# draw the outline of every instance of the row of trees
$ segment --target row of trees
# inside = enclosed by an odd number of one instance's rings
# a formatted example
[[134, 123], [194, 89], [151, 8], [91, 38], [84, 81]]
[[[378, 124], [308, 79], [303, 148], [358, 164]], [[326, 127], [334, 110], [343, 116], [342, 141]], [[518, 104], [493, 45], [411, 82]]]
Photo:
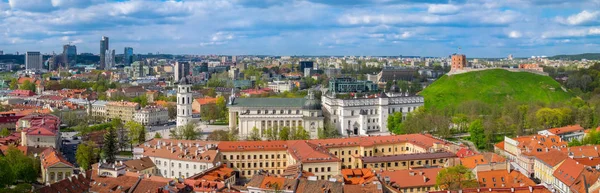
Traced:
[[478, 101], [471, 101], [464, 103], [456, 108], [447, 108], [442, 110], [421, 108], [413, 112], [406, 115], [406, 119], [402, 122], [402, 115], [397, 113], [389, 116], [388, 121], [388, 128], [393, 132], [398, 134], [428, 132], [443, 137], [448, 138], [457, 133], [471, 133], [470, 139], [480, 148], [484, 149], [486, 148], [491, 149], [494, 143], [501, 141], [504, 136], [528, 135], [536, 133], [540, 130], [574, 124], [579, 124], [585, 128], [594, 128], [598, 126], [600, 118], [600, 100], [594, 99], [585, 101], [578, 97], [576, 97], [562, 104], [527, 103], [529, 104], [511, 102], [507, 103], [500, 107], [493, 104], [488, 104]]
[[262, 131], [262, 136], [259, 128], [253, 127], [247, 139], [254, 141], [260, 141], [263, 137], [269, 140], [305, 140], [310, 138], [310, 134], [301, 126], [297, 127], [282, 127], [281, 129], [273, 128], [268, 128]]

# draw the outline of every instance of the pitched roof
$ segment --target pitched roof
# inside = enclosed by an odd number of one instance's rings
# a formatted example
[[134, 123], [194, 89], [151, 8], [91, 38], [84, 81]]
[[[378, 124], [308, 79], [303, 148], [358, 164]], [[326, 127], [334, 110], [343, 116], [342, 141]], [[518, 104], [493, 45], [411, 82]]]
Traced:
[[584, 165], [579, 163], [578, 162], [574, 160], [569, 158], [564, 161], [564, 163], [559, 166], [553, 174], [554, 176], [555, 177], [566, 185], [570, 187], [584, 170]]
[[[466, 189], [460, 190], [460, 192], [465, 193], [553, 193], [544, 186], [540, 185], [536, 185], [536, 186], [523, 187], [511, 188], [476, 188]], [[445, 191], [438, 191], [428, 192], [431, 193], [459, 193], [459, 191], [449, 191], [443, 190]]]
[[144, 170], [155, 167], [156, 166], [153, 162], [149, 157], [143, 157], [139, 159], [129, 160], [123, 163], [127, 166], [127, 170], [133, 172], [143, 171]]
[[71, 167], [74, 167], [74, 165], [69, 162], [60, 154], [53, 148], [49, 148], [42, 152], [40, 157], [41, 159], [41, 164], [43, 168], [48, 168], [57, 164], [60, 163], [64, 164]]
[[389, 183], [391, 186], [399, 188], [414, 187], [424, 187], [435, 186], [437, 174], [439, 173], [442, 168], [421, 168], [419, 169], [400, 170], [392, 171], [386, 171], [378, 172], [382, 178], [389, 178], [390, 182]]
[[575, 132], [582, 131], [584, 131], [584, 128], [579, 125], [570, 125], [568, 126], [557, 128], [548, 129], [547, 131], [553, 134], [558, 135]]
[[566, 153], [553, 149], [545, 153], [535, 155], [536, 158], [542, 162], [552, 167], [556, 166], [558, 164], [564, 160], [568, 158], [568, 156]]
[[569, 156], [573, 156], [575, 158], [594, 157], [600, 157], [599, 147], [600, 145], [585, 145], [583, 146], [574, 146], [566, 148], [562, 148], [561, 151], [568, 154]]
[[374, 181], [378, 181], [376, 176], [370, 169], [364, 168], [360, 168], [362, 169], [342, 169], [341, 173], [344, 180], [345, 184], [350, 185], [357, 185], [366, 184], [370, 183]]
[[215, 150], [216, 145], [218, 142], [203, 141], [195, 140], [185, 140], [163, 139], [152, 139], [152, 140], [138, 146], [137, 148], [142, 148], [143, 150], [142, 155], [148, 157], [154, 157], [167, 158], [177, 160], [193, 160], [197, 162], [214, 163], [217, 159], [217, 150]]
[[344, 189], [343, 188], [343, 183], [339, 182], [333, 182], [325, 180], [312, 180], [302, 178], [298, 180], [298, 185], [295, 192], [298, 193], [312, 193], [319, 192], [338, 193], [342, 193]]
[[476, 167], [477, 165], [495, 163], [501, 163], [506, 162], [505, 158], [497, 154], [487, 152], [489, 153], [484, 153], [476, 155], [466, 157], [459, 159], [461, 160], [461, 164], [466, 167], [472, 169]]
[[519, 172], [513, 170], [510, 173], [506, 170], [493, 170], [489, 171], [477, 172], [477, 177], [479, 184], [483, 187], [493, 188], [494, 187], [503, 187], [507, 188], [520, 187], [532, 186], [537, 185], [532, 180], [528, 178], [524, 175]]
[[78, 174], [78, 175], [71, 177], [69, 177], [60, 181], [43, 187], [37, 190], [36, 192], [43, 193], [59, 193], [63, 192], [72, 193], [81, 193], [88, 192], [88, 191], [90, 187], [90, 181], [89, 174], [87, 178], [84, 174]]
[[253, 187], [263, 189], [268, 189], [291, 190], [295, 190], [296, 188], [296, 180], [279, 177], [278, 177], [259, 174], [258, 175], [254, 175], [246, 185], [246, 187]]
[[217, 100], [217, 98], [211, 97], [206, 97], [202, 98], [196, 98], [195, 101], [196, 101], [201, 105], [211, 104], [215, 104]]
[[343, 188], [343, 192], [346, 193], [383, 193], [382, 185], [380, 184], [366, 184], [362, 185], [344, 185]]

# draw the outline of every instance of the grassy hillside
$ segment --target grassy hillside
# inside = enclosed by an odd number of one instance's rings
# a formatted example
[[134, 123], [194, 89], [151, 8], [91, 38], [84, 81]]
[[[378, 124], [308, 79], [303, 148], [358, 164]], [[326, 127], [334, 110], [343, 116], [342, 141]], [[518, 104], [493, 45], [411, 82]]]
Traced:
[[437, 108], [454, 107], [464, 102], [469, 101], [478, 100], [490, 104], [496, 104], [501, 105], [508, 101], [527, 102], [542, 102], [546, 103], [563, 102], [570, 99], [571, 94], [562, 90], [559, 83], [554, 80], [550, 77], [524, 72], [513, 72], [497, 69], [465, 73], [451, 76], [444, 76], [423, 90], [421, 94], [425, 99], [425, 104], [426, 108]]

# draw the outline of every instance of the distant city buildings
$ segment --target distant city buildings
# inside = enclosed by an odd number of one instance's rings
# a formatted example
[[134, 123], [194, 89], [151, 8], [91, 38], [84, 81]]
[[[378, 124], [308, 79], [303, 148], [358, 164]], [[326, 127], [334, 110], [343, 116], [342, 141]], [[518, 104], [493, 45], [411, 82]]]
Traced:
[[377, 85], [371, 81], [355, 80], [357, 79], [349, 78], [333, 78], [329, 80], [329, 92], [334, 93], [340, 93], [361, 92], [369, 92], [376, 91], [378, 90]]
[[36, 52], [30, 51], [31, 52], [26, 52], [25, 59], [25, 65], [27, 70], [41, 70], [42, 68], [43, 61], [42, 56], [40, 52]]
[[123, 62], [125, 66], [130, 66], [133, 61], [133, 48], [129, 47], [125, 47], [124, 50]]
[[105, 69], [106, 65], [106, 51], [109, 50], [109, 38], [105, 36], [102, 36], [102, 38], [100, 42], [100, 63], [99, 68], [101, 69]]
[[175, 81], [177, 81], [182, 79], [182, 78], [190, 75], [190, 64], [189, 62], [185, 62], [177, 61], [175, 64], [174, 82]]
[[104, 70], [109, 70], [113, 67], [116, 66], [115, 57], [115, 52], [114, 48], [111, 52], [111, 50], [106, 50], [105, 53], [105, 65]]

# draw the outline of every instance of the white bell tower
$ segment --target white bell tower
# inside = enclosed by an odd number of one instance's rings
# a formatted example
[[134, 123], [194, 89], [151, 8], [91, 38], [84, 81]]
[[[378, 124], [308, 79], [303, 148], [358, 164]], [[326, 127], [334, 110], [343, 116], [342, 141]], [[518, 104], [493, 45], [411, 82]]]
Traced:
[[186, 125], [187, 123], [191, 121], [192, 117], [192, 96], [191, 89], [192, 85], [189, 82], [186, 77], [184, 77], [178, 82], [177, 99], [177, 119], [176, 126], [179, 127]]

